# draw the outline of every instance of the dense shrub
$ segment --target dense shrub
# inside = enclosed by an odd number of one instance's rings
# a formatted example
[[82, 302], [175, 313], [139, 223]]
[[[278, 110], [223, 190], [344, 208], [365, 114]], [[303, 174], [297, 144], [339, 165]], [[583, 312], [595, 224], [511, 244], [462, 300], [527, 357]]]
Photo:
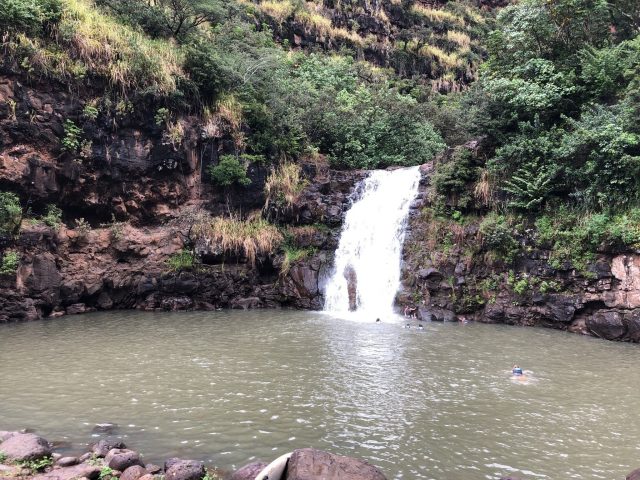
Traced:
[[22, 215], [22, 210], [18, 196], [9, 192], [0, 192], [0, 233], [11, 234], [16, 234], [20, 226]]
[[18, 32], [22, 32], [33, 35], [39, 35], [59, 21], [62, 13], [62, 5], [61, 0], [0, 0], [0, 31]]
[[437, 196], [436, 200], [436, 204], [441, 208], [445, 201], [449, 201], [455, 206], [463, 209], [467, 207], [472, 198], [471, 193], [471, 183], [477, 179], [477, 169], [473, 166], [472, 159], [472, 153], [467, 149], [462, 148], [455, 151], [447, 161], [439, 164], [431, 179], [434, 190]]
[[41, 219], [44, 224], [55, 229], [59, 229], [62, 224], [62, 210], [55, 205], [51, 204], [47, 206], [45, 215]]
[[2, 261], [0, 263], [0, 274], [4, 274], [8, 275], [13, 274], [17, 271], [20, 261], [18, 254], [14, 251], [6, 251], [2, 257]]
[[223, 155], [217, 165], [208, 167], [208, 171], [214, 183], [215, 184], [222, 187], [228, 187], [235, 184], [242, 186], [248, 186], [252, 181], [246, 176], [246, 166], [240, 163], [239, 159], [235, 156], [231, 155]]
[[499, 254], [506, 260], [512, 261], [520, 246], [514, 236], [514, 230], [504, 216], [492, 213], [484, 218], [480, 225], [480, 233], [482, 234], [483, 242], [486, 248]]

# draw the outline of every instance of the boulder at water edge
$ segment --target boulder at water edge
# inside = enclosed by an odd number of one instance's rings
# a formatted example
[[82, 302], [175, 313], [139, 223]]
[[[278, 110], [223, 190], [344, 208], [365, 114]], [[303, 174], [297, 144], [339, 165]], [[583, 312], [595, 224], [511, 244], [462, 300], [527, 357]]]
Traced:
[[638, 468], [630, 473], [626, 476], [626, 480], [640, 480], [640, 468]]
[[52, 452], [49, 443], [43, 438], [31, 433], [19, 434], [11, 436], [0, 444], [0, 452], [4, 453], [7, 458], [16, 461], [23, 461], [34, 460], [49, 456]]
[[37, 475], [31, 478], [30, 480], [76, 480], [81, 478], [85, 478], [91, 480], [98, 480], [99, 478], [101, 469], [97, 466], [85, 464], [80, 464], [74, 466], [55, 469], [49, 472]]
[[386, 478], [379, 469], [362, 460], [349, 457], [335, 455], [322, 451], [309, 448], [303, 449], [295, 450], [289, 460], [287, 468], [286, 480], [386, 480]]
[[122, 472], [128, 468], [135, 465], [144, 466], [137, 452], [125, 449], [111, 449], [105, 458], [105, 462], [109, 468]]
[[182, 460], [172, 459], [165, 464], [166, 469], [165, 480], [201, 480], [206, 474], [204, 466], [201, 462], [190, 460]]
[[92, 447], [92, 453], [99, 457], [104, 457], [108, 454], [110, 450], [115, 449], [125, 449], [126, 445], [120, 441], [115, 439], [102, 439]]
[[120, 477], [120, 480], [137, 480], [148, 473], [146, 469], [139, 465], [134, 465], [124, 470]]
[[268, 464], [263, 462], [256, 462], [246, 465], [233, 473], [230, 480], [254, 480], [256, 477]]

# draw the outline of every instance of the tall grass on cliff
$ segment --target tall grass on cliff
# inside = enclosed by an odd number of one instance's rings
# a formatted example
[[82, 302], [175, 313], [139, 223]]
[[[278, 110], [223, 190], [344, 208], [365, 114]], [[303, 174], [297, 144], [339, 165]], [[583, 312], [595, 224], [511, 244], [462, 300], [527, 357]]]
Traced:
[[254, 265], [258, 255], [273, 253], [282, 243], [283, 237], [278, 228], [261, 218], [248, 219], [244, 220], [236, 216], [229, 217], [216, 217], [212, 219], [202, 221], [194, 226], [194, 234], [198, 237], [202, 237], [209, 241], [219, 245], [225, 253], [229, 253], [246, 258], [249, 264]]
[[264, 210], [268, 210], [270, 207], [281, 208], [290, 208], [296, 200], [307, 183], [302, 176], [302, 171], [300, 165], [290, 162], [285, 162], [272, 171], [266, 180], [264, 189], [266, 198]]
[[133, 28], [104, 13], [89, 0], [62, 0], [60, 15], [51, 22], [43, 17], [41, 23], [48, 22], [47, 28], [22, 27], [17, 29], [5, 45], [27, 71], [65, 80], [89, 78], [103, 78], [110, 84], [125, 93], [135, 90], [150, 90], [159, 94], [168, 94], [175, 91], [177, 78], [183, 77], [181, 51], [172, 43], [166, 40], [153, 40]]

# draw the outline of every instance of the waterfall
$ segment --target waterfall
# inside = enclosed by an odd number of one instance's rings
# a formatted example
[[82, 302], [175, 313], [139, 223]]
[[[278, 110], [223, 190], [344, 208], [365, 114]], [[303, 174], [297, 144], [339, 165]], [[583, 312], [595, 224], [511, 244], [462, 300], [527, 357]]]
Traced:
[[418, 167], [388, 171], [374, 171], [367, 177], [356, 191], [354, 202], [345, 217], [338, 248], [335, 253], [334, 270], [326, 285], [325, 294], [325, 311], [336, 313], [349, 312], [351, 306], [360, 313], [372, 318], [387, 317], [393, 314], [394, 299], [400, 284], [400, 269], [402, 246], [404, 241], [406, 221], [411, 203], [416, 196], [421, 175]]

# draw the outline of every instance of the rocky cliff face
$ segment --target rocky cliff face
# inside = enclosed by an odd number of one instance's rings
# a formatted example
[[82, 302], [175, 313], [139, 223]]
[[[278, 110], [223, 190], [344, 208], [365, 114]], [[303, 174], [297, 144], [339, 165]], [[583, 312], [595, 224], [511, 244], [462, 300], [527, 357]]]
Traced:
[[424, 214], [430, 210], [432, 194], [428, 178], [433, 167], [429, 165], [423, 167], [424, 175], [419, 197], [413, 208], [404, 249], [403, 288], [398, 297], [400, 303], [415, 306], [421, 319], [443, 321], [470, 320], [491, 323], [548, 327], [615, 340], [640, 342], [640, 255], [636, 252], [600, 252], [584, 272], [565, 264], [559, 267], [550, 260], [551, 252], [537, 246], [529, 231], [521, 239], [521, 253], [511, 262], [491, 258], [486, 249], [481, 247], [483, 240], [477, 223], [462, 225], [452, 222], [444, 226], [447, 231], [442, 237], [434, 236], [434, 218]]
[[[306, 168], [309, 185], [281, 221], [292, 226], [322, 223], [324, 227], [302, 238], [300, 247], [313, 249], [314, 254], [281, 273], [282, 251], [259, 257], [254, 267], [244, 258], [229, 257], [209, 244], [203, 253], [203, 265], [188, 271], [172, 271], [166, 261], [190, 242], [188, 221], [183, 220], [195, 211], [241, 215], [264, 206], [263, 185], [269, 169], [253, 164], [247, 172], [253, 183], [247, 189], [222, 189], [214, 187], [202, 173], [205, 166], [216, 160], [220, 145], [203, 131], [207, 127], [186, 114], [174, 119], [179, 128], [179, 137], [157, 121], [158, 105], [139, 97], [135, 103], [97, 89], [68, 93], [61, 86], [26, 78], [5, 67], [0, 76], [0, 190], [18, 193], [26, 216], [18, 237], [5, 236], [0, 239], [0, 255], [10, 250], [19, 253], [20, 262], [16, 274], [0, 274], [0, 321], [31, 319], [103, 309], [134, 308], [153, 310], [276, 307], [321, 308], [319, 285], [337, 241], [337, 232], [350, 191], [363, 172], [346, 173]], [[53, 228], [36, 220], [50, 203], [62, 209], [62, 226]], [[68, 120], [80, 128], [70, 149]]]
[[[279, 213], [279, 222], [292, 226], [323, 224], [302, 236], [298, 246], [314, 253], [283, 271], [283, 251], [260, 256], [254, 266], [245, 258], [226, 255], [215, 245], [192, 245], [186, 218], [195, 211], [245, 213], [265, 205], [262, 186], [269, 171], [264, 166], [252, 165], [248, 172], [253, 184], [247, 189], [218, 189], [202, 174], [204, 166], [215, 161], [220, 146], [194, 117], [184, 115], [176, 119], [182, 137], [172, 139], [154, 117], [160, 106], [140, 98], [132, 104], [99, 91], [68, 92], [46, 82], [24, 78], [5, 67], [0, 78], [0, 190], [18, 193], [27, 217], [37, 218], [49, 203], [61, 207], [63, 224], [56, 229], [34, 220], [24, 220], [19, 236], [0, 237], [0, 255], [12, 249], [20, 255], [16, 274], [0, 274], [0, 321], [25, 320], [91, 311], [124, 308], [160, 310], [279, 307], [322, 308], [322, 281], [330, 266], [351, 191], [365, 172], [340, 172], [304, 166], [309, 183], [291, 209]], [[640, 256], [635, 252], [601, 252], [586, 272], [550, 264], [550, 253], [525, 236], [520, 241], [524, 252], [512, 264], [493, 259], [483, 250], [469, 247], [483, 242], [477, 224], [451, 225], [446, 238], [433, 237], [434, 220], [423, 213], [431, 207], [430, 166], [425, 165], [420, 193], [413, 207], [404, 251], [403, 290], [398, 294], [399, 303], [416, 305], [422, 318], [438, 320], [466, 319], [487, 322], [545, 326], [617, 340], [640, 341]], [[203, 263], [196, 268], [183, 271], [169, 269], [167, 260], [186, 246], [197, 248]], [[73, 152], [63, 149], [67, 119], [82, 128], [77, 140], [83, 146]], [[102, 102], [98, 115], [87, 116], [87, 106]]]

